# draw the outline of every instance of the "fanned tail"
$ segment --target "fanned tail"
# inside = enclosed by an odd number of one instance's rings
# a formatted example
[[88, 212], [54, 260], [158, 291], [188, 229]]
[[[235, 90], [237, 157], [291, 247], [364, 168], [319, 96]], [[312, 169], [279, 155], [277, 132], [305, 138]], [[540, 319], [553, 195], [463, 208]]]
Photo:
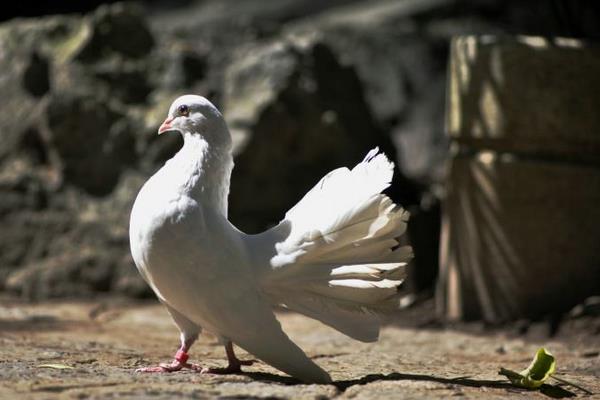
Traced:
[[390, 185], [393, 173], [393, 164], [376, 149], [372, 149], [364, 160], [352, 169], [342, 168], [330, 172], [295, 206], [287, 213], [283, 222], [274, 231], [286, 227], [289, 234], [275, 245], [277, 253], [270, 261], [272, 268], [263, 281], [264, 290], [275, 302], [327, 324], [353, 338], [364, 341], [377, 340], [380, 324], [379, 314], [398, 308], [398, 288], [404, 278], [406, 264], [412, 257], [412, 249], [408, 246], [401, 246], [399, 239], [404, 234], [409, 214], [380, 192]]

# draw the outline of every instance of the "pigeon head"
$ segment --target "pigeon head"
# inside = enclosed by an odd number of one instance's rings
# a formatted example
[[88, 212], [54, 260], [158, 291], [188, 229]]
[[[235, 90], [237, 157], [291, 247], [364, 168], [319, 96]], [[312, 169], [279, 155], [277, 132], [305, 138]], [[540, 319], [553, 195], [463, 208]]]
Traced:
[[168, 131], [178, 131], [185, 137], [187, 135], [200, 136], [210, 144], [215, 145], [231, 145], [231, 138], [222, 115], [216, 107], [208, 100], [202, 96], [192, 95], [185, 95], [178, 98], [172, 103], [167, 117], [158, 130], [159, 135]]

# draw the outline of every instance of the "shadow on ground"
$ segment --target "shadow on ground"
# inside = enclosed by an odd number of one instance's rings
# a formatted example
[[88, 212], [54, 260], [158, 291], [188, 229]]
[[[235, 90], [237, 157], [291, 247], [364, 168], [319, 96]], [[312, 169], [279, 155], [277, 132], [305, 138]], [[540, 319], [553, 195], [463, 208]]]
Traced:
[[[395, 372], [388, 374], [370, 374], [357, 379], [333, 381], [333, 385], [342, 392], [346, 391], [350, 387], [357, 385], [364, 385], [375, 382], [384, 381], [400, 381], [405, 380], [434, 382], [449, 385], [467, 386], [467, 387], [503, 389], [514, 392], [527, 393], [527, 389], [520, 389], [505, 381], [497, 380], [489, 380], [473, 379], [469, 377], [465, 377], [447, 378], [423, 374], [411, 374]], [[242, 374], [255, 380], [286, 385], [301, 385], [303, 383], [293, 378], [285, 376], [261, 372], [245, 372]], [[576, 394], [559, 386], [545, 384], [540, 388], [540, 393], [552, 398], [558, 398], [575, 397]]]

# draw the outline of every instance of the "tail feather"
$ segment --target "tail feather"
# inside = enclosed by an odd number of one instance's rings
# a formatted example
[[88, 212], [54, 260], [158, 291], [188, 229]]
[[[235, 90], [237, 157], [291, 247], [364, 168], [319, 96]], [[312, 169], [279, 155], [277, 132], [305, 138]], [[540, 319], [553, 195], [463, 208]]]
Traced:
[[337, 280], [350, 279], [360, 279], [366, 281], [378, 281], [382, 279], [396, 280], [399, 281], [405, 279], [406, 269], [406, 263], [389, 263], [385, 264], [363, 265], [350, 265], [334, 268], [329, 275]]
[[356, 339], [367, 341], [377, 340], [380, 323], [379, 315], [398, 307], [398, 288], [404, 278], [406, 264], [412, 256], [412, 249], [408, 246], [400, 246], [399, 238], [404, 234], [409, 214], [380, 192], [389, 186], [393, 172], [393, 164], [375, 148], [365, 159], [351, 170], [344, 168], [337, 169], [327, 175], [295, 206], [286, 215], [287, 225], [291, 227], [289, 234], [275, 245], [277, 253], [270, 261], [273, 268], [264, 280], [263, 286], [274, 302], [284, 304], [289, 308], [321, 321]]
[[288, 308], [314, 319], [318, 320], [331, 327], [354, 339], [366, 342], [372, 342], [378, 340], [380, 319], [378, 315], [370, 312], [359, 311], [349, 308], [345, 308], [338, 305], [318, 296], [305, 295], [302, 299], [296, 298], [288, 299], [284, 305]]
[[342, 303], [346, 302], [352, 305], [359, 304], [363, 306], [376, 306], [380, 303], [396, 295], [398, 286], [402, 282], [385, 279], [378, 281], [372, 281], [360, 279], [337, 279], [335, 280], [330, 280], [327, 285], [323, 284], [314, 284], [306, 289], [323, 297], [328, 297], [337, 302]]
[[[277, 266], [293, 264], [332, 263], [364, 263], [380, 261], [372, 258], [382, 258], [390, 253], [399, 243], [395, 240], [405, 233], [409, 214], [400, 207], [394, 204], [387, 196], [379, 194], [369, 199], [359, 207], [347, 211], [343, 218], [338, 219], [332, 227], [326, 230], [311, 229], [302, 234], [294, 234], [295, 221], [292, 221], [292, 232], [287, 240], [276, 245], [278, 253], [272, 260], [273, 265]], [[361, 261], [355, 256], [366, 255], [366, 260]]]

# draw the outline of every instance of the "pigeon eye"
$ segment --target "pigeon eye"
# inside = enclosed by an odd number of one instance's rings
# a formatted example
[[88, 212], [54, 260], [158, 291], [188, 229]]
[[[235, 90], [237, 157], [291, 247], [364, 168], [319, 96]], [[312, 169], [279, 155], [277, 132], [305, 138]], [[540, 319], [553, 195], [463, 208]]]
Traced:
[[178, 113], [183, 116], [188, 116], [189, 114], [189, 107], [186, 105], [180, 105], [177, 109]]

